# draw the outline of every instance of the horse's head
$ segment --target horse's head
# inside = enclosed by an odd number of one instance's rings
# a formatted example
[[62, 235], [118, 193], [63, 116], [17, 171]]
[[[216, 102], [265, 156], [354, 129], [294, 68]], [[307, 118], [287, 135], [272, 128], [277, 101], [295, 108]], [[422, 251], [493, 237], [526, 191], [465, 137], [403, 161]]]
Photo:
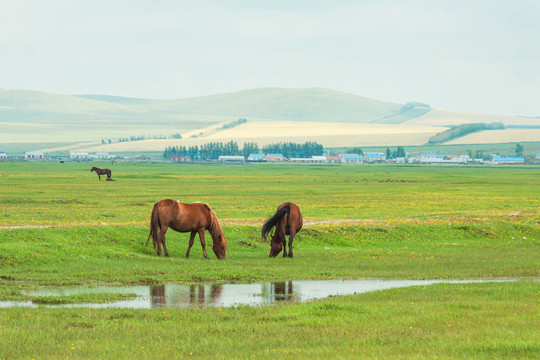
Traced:
[[91, 168], [90, 172], [95, 171], [96, 171], [96, 167], [92, 167], [92, 170]]
[[269, 257], [275, 257], [282, 251], [283, 247], [282, 243], [278, 238], [276, 241], [275, 237], [273, 237], [271, 243], [271, 247], [269, 255]]
[[215, 254], [218, 259], [224, 259], [226, 258], [226, 254], [227, 242], [225, 236], [221, 233], [218, 237], [218, 239], [214, 240], [213, 245], [213, 250]]

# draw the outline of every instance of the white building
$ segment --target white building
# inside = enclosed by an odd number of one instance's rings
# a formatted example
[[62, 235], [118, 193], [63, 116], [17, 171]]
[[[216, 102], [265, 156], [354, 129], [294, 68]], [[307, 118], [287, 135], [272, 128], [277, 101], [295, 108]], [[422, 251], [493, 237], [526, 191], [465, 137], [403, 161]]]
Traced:
[[369, 153], [365, 153], [364, 156], [364, 162], [369, 163], [380, 163], [385, 161], [386, 159], [386, 154], [382, 153], [379, 153], [371, 152]]
[[265, 159], [265, 155], [263, 154], [250, 154], [248, 158], [248, 161], [256, 161], [261, 162], [266, 161]]
[[224, 162], [243, 162], [245, 161], [245, 157], [243, 156], [230, 156], [232, 155], [224, 156], [223, 155], [218, 157], [218, 160]]
[[361, 164], [363, 161], [363, 156], [358, 154], [341, 154], [339, 155], [340, 161], [340, 163], [345, 164]]
[[327, 157], [325, 156], [313, 156], [310, 158], [292, 158], [288, 159], [292, 162], [299, 163], [324, 163], [328, 162]]
[[492, 155], [492, 159], [491, 164], [499, 165], [502, 164], [524, 164], [524, 158], [522, 157], [502, 157], [498, 155]]
[[7, 153], [5, 152], [0, 152], [0, 160], [4, 160], [7, 159]]
[[116, 158], [116, 155], [109, 154], [108, 152], [96, 152], [95, 154], [95, 158], [100, 159], [112, 159]]
[[419, 162], [423, 164], [438, 164], [443, 163], [444, 159], [446, 155], [441, 155], [433, 153], [421, 153], [419, 157]]
[[86, 152], [70, 152], [70, 159], [87, 159], [89, 158], [89, 154]]
[[25, 152], [25, 159], [27, 160], [44, 159], [44, 153], [39, 151], [31, 151], [29, 152]]
[[425, 164], [466, 164], [470, 161], [470, 157], [467, 155], [441, 155], [433, 153], [422, 153], [419, 158], [419, 162]]

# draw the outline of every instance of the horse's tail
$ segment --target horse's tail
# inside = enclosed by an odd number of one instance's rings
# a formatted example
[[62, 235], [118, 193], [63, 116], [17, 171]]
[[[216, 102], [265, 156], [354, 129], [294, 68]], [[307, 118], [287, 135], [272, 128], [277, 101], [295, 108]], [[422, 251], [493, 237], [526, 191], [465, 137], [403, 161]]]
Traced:
[[290, 207], [289, 205], [285, 205], [285, 206], [277, 211], [276, 214], [269, 219], [265, 222], [262, 228], [262, 237], [265, 241], [266, 240], [266, 236], [277, 223], [286, 215], [288, 216], [290, 212]]
[[152, 237], [154, 250], [157, 250], [158, 242], [158, 234], [160, 230], [160, 225], [158, 213], [158, 204], [156, 203], [153, 208], [151, 216], [150, 226], [150, 230], [148, 238], [145, 247], [148, 245], [150, 239]]

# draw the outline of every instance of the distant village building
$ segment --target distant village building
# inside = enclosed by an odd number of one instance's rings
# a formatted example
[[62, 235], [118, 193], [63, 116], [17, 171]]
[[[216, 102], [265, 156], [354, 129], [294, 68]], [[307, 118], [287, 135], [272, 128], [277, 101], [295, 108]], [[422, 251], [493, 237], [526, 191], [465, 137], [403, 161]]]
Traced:
[[524, 158], [522, 157], [502, 157], [496, 154], [492, 155], [492, 159], [491, 163], [496, 165], [505, 164], [524, 164]]
[[95, 158], [100, 159], [112, 159], [116, 158], [116, 155], [111, 154], [107, 152], [96, 152], [95, 154]]
[[467, 164], [471, 158], [467, 155], [443, 155], [432, 153], [421, 153], [419, 158], [419, 162], [423, 164]]
[[405, 164], [405, 157], [396, 157], [395, 159], [395, 163], [398, 164]]
[[313, 156], [310, 158], [290, 158], [291, 163], [292, 162], [299, 163], [326, 163], [327, 161], [327, 157], [325, 156]]
[[191, 156], [180, 154], [174, 154], [168, 157], [169, 161], [173, 162], [174, 163], [190, 163], [192, 160]]
[[412, 163], [416, 164], [419, 163], [419, 156], [418, 156], [410, 155], [412, 156], [408, 156], [408, 163]]
[[272, 162], [279, 161], [283, 161], [284, 159], [283, 155], [278, 153], [274, 154], [266, 154], [265, 156], [265, 160], [268, 161]]
[[133, 159], [133, 160], [138, 161], [147, 161], [151, 159], [151, 158], [145, 155], [141, 154], [142, 155], [135, 156]]
[[37, 160], [44, 159], [44, 153], [39, 151], [31, 151], [29, 152], [25, 152], [25, 160]]
[[79, 159], [87, 159], [89, 158], [89, 154], [86, 152], [70, 152], [70, 159], [74, 160]]
[[0, 160], [6, 160], [7, 158], [7, 153], [5, 152], [0, 152]]
[[447, 155], [445, 158], [445, 162], [443, 163], [458, 164], [467, 164], [470, 160], [470, 159], [469, 155]]
[[367, 163], [380, 163], [385, 162], [386, 158], [386, 154], [379, 152], [369, 152], [364, 154], [364, 162]]
[[358, 154], [340, 154], [339, 156], [341, 164], [361, 164], [363, 161], [363, 156]]
[[248, 157], [247, 161], [252, 161], [261, 162], [266, 161], [265, 156], [264, 154], [250, 154]]
[[421, 153], [419, 157], [419, 162], [423, 164], [433, 164], [442, 163], [446, 155], [442, 155], [433, 153]]
[[326, 158], [328, 163], [340, 163], [340, 157], [338, 156], [331, 156], [327, 155]]
[[242, 163], [245, 161], [245, 157], [243, 156], [242, 156], [223, 155], [222, 155], [218, 157], [218, 160], [222, 162], [231, 162]]

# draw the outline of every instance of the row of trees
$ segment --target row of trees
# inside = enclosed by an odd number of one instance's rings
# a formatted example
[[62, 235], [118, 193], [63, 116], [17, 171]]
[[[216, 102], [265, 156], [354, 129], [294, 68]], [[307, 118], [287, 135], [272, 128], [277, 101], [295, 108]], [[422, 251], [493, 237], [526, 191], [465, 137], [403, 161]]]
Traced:
[[453, 127], [445, 131], [439, 133], [433, 136], [428, 140], [428, 144], [432, 145], [437, 144], [441, 144], [450, 140], [464, 136], [468, 134], [480, 131], [487, 130], [496, 130], [505, 129], [504, 123], [471, 123], [469, 124], [464, 124]]
[[406, 152], [403, 146], [398, 146], [396, 150], [392, 150], [389, 148], [386, 149], [386, 159], [394, 159], [400, 157], [404, 157], [406, 156]]
[[[186, 148], [185, 146], [178, 146], [166, 147], [162, 157], [167, 158], [175, 154], [180, 154], [195, 157], [202, 159], [216, 159], [222, 155], [232, 155], [234, 156], [241, 155], [247, 158], [251, 154], [256, 153], [260, 153], [261, 151], [257, 143], [253, 142], [246, 142], [241, 150], [238, 145], [234, 140], [226, 143], [218, 142], [213, 142], [197, 146], [190, 146]], [[288, 142], [286, 143], [279, 143], [262, 146], [262, 152], [266, 154], [271, 153], [279, 153], [286, 157], [308, 157], [322, 155], [323, 151], [323, 146], [315, 142], [308, 142], [300, 144]]]
[[315, 142], [308, 142], [301, 144], [290, 142], [281, 142], [279, 143], [271, 144], [263, 146], [262, 150], [264, 154], [273, 153], [279, 153], [288, 158], [299, 157], [303, 157], [308, 158], [312, 156], [319, 156], [323, 154], [323, 146]]
[[[165, 136], [161, 135], [150, 136], [144, 135], [121, 138], [116, 139], [114, 142], [124, 142], [136, 141], [140, 141], [150, 139], [182, 139], [182, 137], [180, 133], [176, 133], [169, 136]], [[109, 144], [113, 143], [113, 142], [110, 138], [106, 139], [102, 138], [101, 141], [102, 144]]]
[[223, 124], [221, 128], [223, 129], [227, 129], [235, 127], [247, 122], [247, 119], [243, 118], [240, 118], [236, 120], [228, 123]]

